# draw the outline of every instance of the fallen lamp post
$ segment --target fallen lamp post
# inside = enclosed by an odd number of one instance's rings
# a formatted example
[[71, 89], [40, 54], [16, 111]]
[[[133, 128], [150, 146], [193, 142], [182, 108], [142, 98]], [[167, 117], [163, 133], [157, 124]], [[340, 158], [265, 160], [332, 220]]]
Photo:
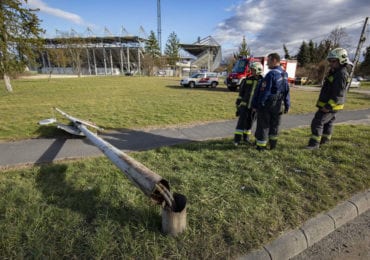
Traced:
[[82, 136], [85, 136], [107, 156], [136, 186], [155, 202], [162, 206], [162, 231], [166, 234], [175, 236], [183, 232], [186, 227], [186, 198], [184, 195], [177, 193], [171, 193], [168, 181], [152, 171], [139, 162], [101, 138], [96, 134], [90, 131], [87, 127], [91, 127], [96, 129], [102, 131], [103, 129], [90, 122], [76, 118], [68, 114], [57, 108], [54, 109], [69, 120], [73, 125], [65, 125], [57, 122], [56, 118], [46, 119], [39, 122], [40, 125], [46, 125], [54, 123], [57, 123], [57, 127], [71, 134]]

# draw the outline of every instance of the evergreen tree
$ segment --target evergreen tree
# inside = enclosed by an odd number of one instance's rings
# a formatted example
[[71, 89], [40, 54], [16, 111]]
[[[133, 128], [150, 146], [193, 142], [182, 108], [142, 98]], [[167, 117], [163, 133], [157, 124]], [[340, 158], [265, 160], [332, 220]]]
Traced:
[[179, 60], [179, 40], [176, 33], [174, 32], [172, 32], [169, 36], [169, 37], [166, 44], [165, 51], [165, 55], [167, 56], [168, 62], [171, 66], [175, 66], [177, 61]]
[[250, 54], [250, 49], [247, 44], [245, 37], [244, 35], [243, 38], [242, 42], [239, 47], [239, 51], [238, 56], [242, 56], [243, 58], [243, 56], [248, 57]]
[[360, 70], [361, 74], [365, 76], [369, 76], [370, 74], [370, 47], [369, 45], [366, 49], [366, 50], [363, 55], [364, 55], [364, 60], [361, 64], [360, 66]]
[[313, 41], [311, 40], [310, 39], [308, 46], [309, 62], [310, 63], [316, 62], [315, 61], [315, 45]]
[[155, 31], [150, 31], [150, 34], [145, 44], [145, 50], [146, 54], [150, 55], [153, 58], [161, 56], [159, 44], [154, 32]]
[[145, 44], [145, 52], [144, 57], [142, 63], [144, 70], [145, 71], [150, 75], [155, 75], [155, 69], [154, 71], [155, 66], [160, 67], [161, 59], [161, 53], [158, 41], [157, 40], [154, 31], [151, 31], [149, 36]]
[[36, 15], [34, 10], [24, 7], [23, 3], [27, 3], [27, 0], [1, 0], [0, 3], [0, 74], [4, 79], [6, 89], [10, 92], [12, 91], [12, 87], [10, 83], [10, 75], [24, 71], [25, 67], [35, 59], [37, 52], [36, 50], [42, 48], [42, 41], [40, 36], [44, 31], [40, 27], [40, 21]]
[[300, 47], [299, 51], [297, 55], [297, 60], [300, 65], [301, 66], [303, 67], [310, 62], [309, 49], [307, 43], [304, 41], [303, 41]]
[[289, 54], [288, 50], [285, 44], [283, 44], [284, 54], [285, 52], [284, 58], [287, 59], [291, 59], [290, 55]]
[[321, 41], [319, 45], [317, 47], [315, 53], [315, 61], [318, 62], [323, 61], [321, 60], [326, 60], [326, 58], [332, 46], [332, 44], [330, 40], [326, 39], [326, 40]]

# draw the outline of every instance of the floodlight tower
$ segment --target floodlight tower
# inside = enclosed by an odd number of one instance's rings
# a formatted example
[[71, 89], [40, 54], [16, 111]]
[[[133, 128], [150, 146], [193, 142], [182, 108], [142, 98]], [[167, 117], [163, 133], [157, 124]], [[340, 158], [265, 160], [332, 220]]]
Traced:
[[161, 55], [162, 54], [162, 50], [161, 33], [161, 13], [160, 0], [157, 0], [157, 34], [158, 42]]

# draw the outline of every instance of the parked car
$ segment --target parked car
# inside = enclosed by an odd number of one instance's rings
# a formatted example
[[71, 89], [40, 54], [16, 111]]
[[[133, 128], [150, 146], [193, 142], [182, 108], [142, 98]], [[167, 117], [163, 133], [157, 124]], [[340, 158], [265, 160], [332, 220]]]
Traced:
[[359, 82], [356, 78], [352, 78], [351, 84], [350, 87], [353, 88], [359, 88], [360, 86], [360, 80]]
[[296, 77], [295, 80], [295, 85], [303, 85], [307, 84], [308, 80], [308, 78], [306, 77]]
[[181, 79], [180, 84], [181, 86], [193, 88], [199, 86], [204, 86], [209, 87], [216, 88], [219, 83], [219, 80], [217, 76], [217, 73], [211, 72], [203, 72], [201, 73], [196, 73], [194, 74], [190, 77]]

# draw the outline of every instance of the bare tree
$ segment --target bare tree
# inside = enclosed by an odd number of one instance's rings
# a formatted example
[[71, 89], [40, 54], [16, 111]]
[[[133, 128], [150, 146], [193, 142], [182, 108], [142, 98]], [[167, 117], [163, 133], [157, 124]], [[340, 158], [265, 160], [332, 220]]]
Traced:
[[351, 47], [350, 46], [350, 40], [348, 35], [344, 28], [340, 27], [338, 27], [331, 31], [327, 39], [328, 40], [331, 42], [331, 47], [334, 48], [340, 47], [345, 48]]

